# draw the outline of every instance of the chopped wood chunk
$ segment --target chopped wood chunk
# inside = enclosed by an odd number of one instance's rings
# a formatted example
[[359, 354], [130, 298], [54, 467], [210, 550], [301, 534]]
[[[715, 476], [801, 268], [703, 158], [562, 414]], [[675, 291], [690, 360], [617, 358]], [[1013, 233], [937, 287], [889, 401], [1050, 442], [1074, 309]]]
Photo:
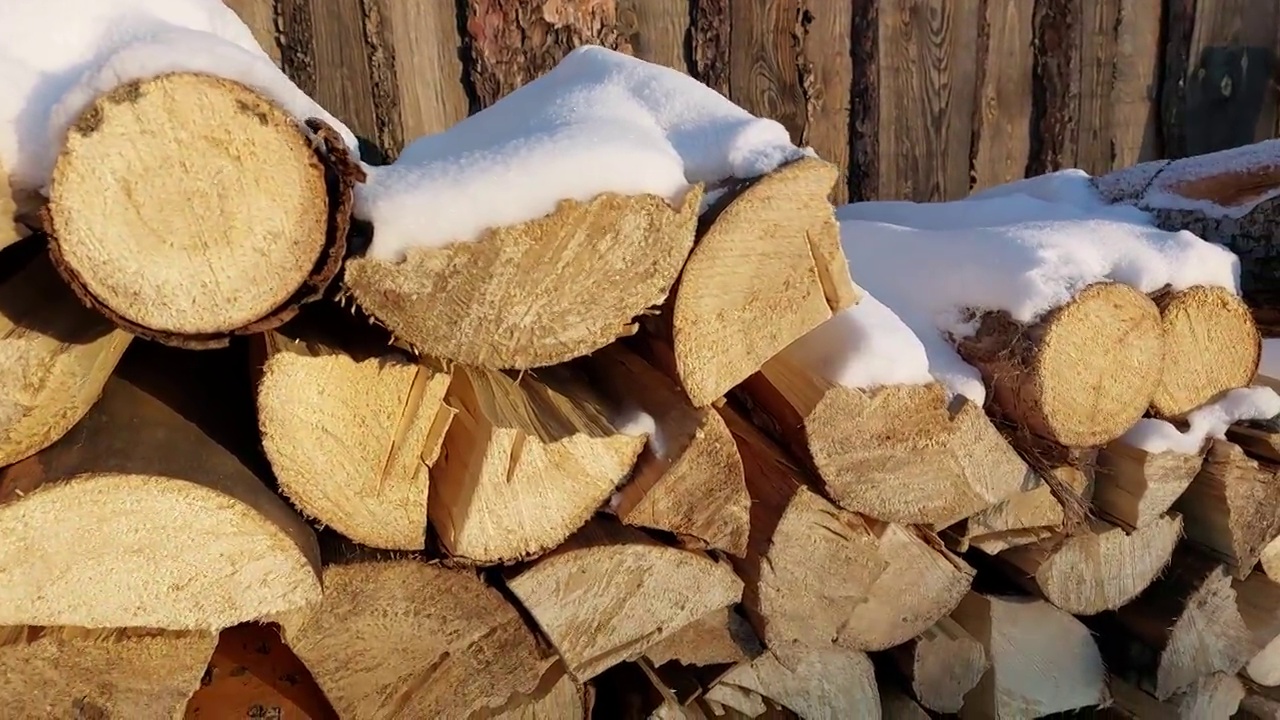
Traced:
[[1099, 452], [1093, 499], [1094, 507], [1109, 520], [1128, 529], [1141, 528], [1162, 517], [1189, 485], [1200, 470], [1208, 447], [1207, 443], [1200, 453], [1190, 455], [1173, 452], [1149, 453], [1120, 441], [1114, 441]]
[[1231, 566], [1234, 576], [1242, 579], [1248, 576], [1267, 545], [1280, 534], [1280, 467], [1268, 465], [1247, 456], [1239, 446], [1224, 440], [1212, 440], [1203, 468], [1172, 508], [1184, 515], [1184, 524], [1187, 537]]
[[956, 713], [960, 711], [967, 693], [975, 687], [989, 666], [985, 648], [959, 624], [949, 617], [944, 617], [918, 636], [888, 651], [894, 666], [904, 678], [911, 695], [923, 706], [940, 713]]

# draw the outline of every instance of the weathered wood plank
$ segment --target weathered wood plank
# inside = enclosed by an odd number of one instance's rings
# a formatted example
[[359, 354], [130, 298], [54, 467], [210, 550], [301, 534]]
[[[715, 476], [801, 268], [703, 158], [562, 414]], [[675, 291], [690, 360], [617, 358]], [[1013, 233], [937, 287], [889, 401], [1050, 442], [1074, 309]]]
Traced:
[[978, 105], [975, 112], [971, 168], [973, 190], [980, 189], [1022, 178], [1027, 166], [1030, 144], [1032, 65], [1032, 3], [985, 0], [979, 35], [977, 67]]
[[802, 8], [798, 26], [800, 87], [805, 100], [804, 125], [801, 142], [814, 148], [819, 156], [840, 167], [840, 174], [832, 195], [833, 203], [842, 204], [848, 200], [850, 140], [850, 106], [853, 81], [852, 42], [852, 9], [848, 0], [808, 0], [807, 7]]
[[686, 72], [690, 70], [686, 52], [686, 40], [690, 30], [690, 9], [689, 0], [618, 0], [618, 20], [619, 30], [626, 38], [636, 56], [642, 59]]
[[880, 113], [879, 26], [878, 0], [854, 0], [852, 25], [853, 47], [853, 90], [851, 99], [849, 177], [849, 196], [854, 202], [880, 198], [880, 147], [879, 124]]
[[799, 142], [804, 132], [805, 118], [805, 99], [800, 85], [796, 48], [796, 35], [801, 9], [800, 0], [757, 0], [750, 2], [735, 2], [730, 4], [732, 31], [730, 38], [730, 99], [753, 114], [777, 120], [788, 129], [793, 142]]
[[[381, 0], [383, 17], [389, 33], [395, 86], [398, 96], [398, 123], [402, 143], [407, 144], [418, 137], [443, 131], [468, 115], [470, 103], [463, 81], [463, 69], [458, 50], [460, 43], [455, 5], [451, 3], [404, 0]], [[386, 148], [398, 152], [401, 145]]]
[[513, 90], [549, 71], [572, 49], [584, 44], [595, 44], [630, 53], [631, 48], [625, 36], [619, 33], [616, 0], [470, 0], [466, 0], [466, 27], [468, 38], [465, 44], [472, 58], [471, 79], [480, 108], [487, 107]]
[[1168, 12], [1165, 80], [1162, 95], [1162, 113], [1166, 155], [1173, 158], [1212, 152], [1272, 137], [1277, 129], [1277, 86], [1272, 81], [1280, 48], [1280, 3], [1275, 0], [1168, 0]]
[[692, 56], [691, 61], [694, 77], [727, 97], [730, 95], [730, 50], [731, 28], [729, 0], [692, 0], [691, 44]]
[[1113, 168], [1127, 167], [1160, 157], [1158, 97], [1161, 33], [1164, 12], [1163, 3], [1153, 3], [1148, 0], [1120, 0], [1117, 33], [1117, 55], [1114, 84], [1110, 103], [1112, 111]]
[[975, 100], [977, 41], [980, 5], [976, 3], [956, 3], [945, 0], [880, 0], [878, 50], [881, 97], [880, 118], [893, 120], [879, 124], [879, 161], [881, 197], [923, 201], [961, 198], [969, 192], [970, 149]]
[[354, 1], [335, 2], [328, 0], [278, 0], [277, 7], [283, 70], [306, 93], [341, 120], [359, 137], [377, 142], [379, 137], [362, 4]]
[[1034, 64], [1032, 92], [1033, 109], [1030, 153], [1026, 175], [1037, 175], [1075, 165], [1078, 140], [1078, 115], [1080, 91], [1080, 57], [1079, 28], [1082, 21], [1082, 0], [1035, 0], [1034, 15]]
[[1080, 86], [1076, 143], [1075, 166], [1093, 174], [1104, 174], [1113, 168], [1113, 140], [1114, 136], [1112, 99], [1118, 52], [1117, 45], [1117, 29], [1119, 21], [1120, 0], [1081, 0], [1080, 23], [1078, 27]]
[[224, 0], [224, 4], [234, 11], [252, 32], [258, 43], [278, 65], [281, 57], [276, 35], [275, 10], [275, 4], [273, 0]]

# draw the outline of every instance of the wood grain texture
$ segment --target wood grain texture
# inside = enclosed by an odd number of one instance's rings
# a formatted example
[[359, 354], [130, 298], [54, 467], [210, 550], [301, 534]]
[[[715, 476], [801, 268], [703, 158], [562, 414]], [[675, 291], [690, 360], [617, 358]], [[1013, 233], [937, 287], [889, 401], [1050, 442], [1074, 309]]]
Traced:
[[878, 49], [881, 90], [881, 118], [892, 118], [892, 122], [880, 122], [879, 137], [881, 198], [922, 201], [954, 199], [968, 195], [970, 154], [975, 98], [978, 23], [980, 6], [975, 3], [953, 3], [946, 0], [880, 0]]
[[730, 99], [753, 114], [778, 121], [788, 129], [793, 142], [800, 142], [805, 126], [805, 100], [801, 85], [796, 42], [801, 13], [801, 0], [761, 0], [752, 2], [735, 2], [730, 5], [732, 27], [736, 30], [730, 36]]
[[1273, 81], [1280, 44], [1280, 4], [1273, 0], [1167, 0], [1167, 38], [1165, 76], [1161, 99], [1166, 156], [1175, 158], [1216, 151], [1272, 137], [1277, 129], [1277, 85]]
[[694, 77], [727, 97], [730, 93], [730, 50], [731, 28], [729, 8], [729, 0], [691, 0], [691, 63]]
[[1000, 0], [985, 0], [979, 34], [976, 84], [978, 92], [971, 149], [971, 184], [976, 190], [1022, 178], [1028, 162], [1030, 142], [1032, 67], [1032, 5], [1028, 3], [1004, 2]]
[[853, 82], [850, 119], [849, 196], [852, 201], [863, 201], [878, 198], [880, 193], [880, 151], [879, 138], [880, 98], [879, 49], [879, 17], [877, 0], [855, 0], [853, 4], [852, 32]]
[[395, 86], [398, 93], [398, 112], [399, 132], [404, 145], [419, 137], [443, 131], [468, 115], [470, 103], [463, 79], [463, 68], [459, 51], [460, 39], [456, 9], [452, 3], [405, 0], [380, 0], [382, 18], [389, 31]]
[[1112, 100], [1118, 53], [1117, 44], [1117, 32], [1121, 0], [1078, 0], [1080, 4], [1080, 22], [1078, 26], [1080, 88], [1077, 115], [1075, 166], [1093, 174], [1104, 174], [1113, 168], [1113, 143]]
[[833, 203], [842, 204], [848, 200], [850, 140], [850, 119], [853, 78], [852, 39], [852, 8], [848, 0], [809, 0], [800, 11], [800, 21], [797, 28], [800, 83], [804, 101], [804, 125], [801, 142], [813, 147], [819, 156], [839, 167], [840, 175], [832, 194]]
[[1075, 165], [1076, 159], [1080, 86], [1080, 54], [1079, 32], [1083, 0], [1034, 0], [1034, 68], [1032, 90], [1033, 109], [1030, 152], [1027, 170], [1028, 177]]
[[277, 0], [276, 6], [282, 69], [306, 93], [341, 120], [359, 137], [377, 141], [379, 137], [369, 57], [371, 49], [367, 46], [362, 3], [354, 0], [335, 2], [328, 0]]
[[1160, 153], [1158, 91], [1161, 50], [1161, 30], [1164, 14], [1163, 3], [1152, 3], [1148, 0], [1119, 0], [1115, 73], [1110, 103], [1113, 145], [1113, 166], [1119, 168], [1158, 158]]
[[487, 107], [513, 90], [549, 71], [573, 48], [586, 44], [595, 44], [630, 53], [632, 47], [619, 32], [616, 0], [466, 0], [466, 45], [472, 62], [470, 74], [480, 108]]
[[686, 51], [686, 45], [690, 31], [690, 0], [618, 0], [618, 19], [619, 31], [627, 40], [636, 56], [642, 59], [686, 72], [690, 69]]
[[259, 45], [269, 54], [274, 62], [280, 63], [280, 49], [277, 43], [275, 16], [275, 0], [224, 0], [224, 4], [234, 11], [252, 32]]

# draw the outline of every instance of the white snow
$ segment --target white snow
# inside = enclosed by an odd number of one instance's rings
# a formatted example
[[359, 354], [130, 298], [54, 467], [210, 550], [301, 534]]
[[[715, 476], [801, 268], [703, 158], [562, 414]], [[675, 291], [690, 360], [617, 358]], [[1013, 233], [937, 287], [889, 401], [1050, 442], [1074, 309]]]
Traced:
[[302, 92], [272, 62], [237, 15], [218, 0], [3, 0], [0, 4], [0, 112], [0, 165], [7, 170], [15, 189], [44, 191], [67, 129], [94, 98], [123, 83], [177, 71], [203, 72], [240, 82], [268, 96], [296, 118], [320, 117], [335, 128], [354, 151], [358, 143], [349, 129]]
[[914, 332], [890, 309], [865, 292], [859, 303], [837, 313], [830, 319], [792, 343], [781, 352], [781, 357], [804, 367], [835, 384], [857, 389], [868, 389], [897, 384], [921, 385], [932, 382], [925, 348]]
[[1173, 190], [1185, 183], [1222, 174], [1236, 172], [1243, 168], [1255, 173], [1280, 175], [1280, 139], [1272, 139], [1239, 147], [1173, 161], [1164, 168], [1139, 202], [1142, 207], [1195, 210], [1222, 217], [1239, 218], [1245, 215], [1260, 203], [1280, 195], [1280, 184], [1270, 183], [1270, 189], [1237, 205], [1227, 207], [1208, 200], [1187, 197]]
[[519, 223], [549, 214], [562, 199], [586, 201], [602, 193], [655, 194], [677, 203], [692, 184], [759, 176], [810, 151], [795, 147], [781, 123], [754, 116], [686, 74], [597, 46], [582, 46], [569, 53], [554, 69], [444, 132], [414, 140], [391, 166], [372, 169], [367, 185], [357, 187], [356, 216], [371, 221], [375, 228], [370, 257], [398, 261], [409, 247], [436, 247], [475, 239], [487, 228]]
[[1280, 380], [1280, 338], [1268, 338], [1263, 340], [1262, 345], [1261, 361], [1259, 366], [1258, 375], [1267, 377], [1276, 380]]
[[1164, 232], [1147, 223], [1146, 215], [1131, 208], [1105, 206], [1088, 185], [1088, 176], [1076, 171], [1065, 171], [993, 188], [961, 201], [935, 203], [865, 202], [838, 207], [842, 245], [855, 281], [892, 310], [916, 333], [927, 352], [931, 373], [955, 392], [983, 402], [981, 375], [958, 356], [947, 336], [968, 337], [976, 328], [967, 309], [1004, 310], [1019, 322], [1030, 322], [1071, 299], [1082, 287], [1103, 280], [1118, 281], [1147, 293], [1168, 285], [1178, 290], [1197, 284], [1220, 286], [1238, 293], [1239, 261], [1231, 251], [1186, 232]]
[[1187, 415], [1188, 430], [1180, 431], [1173, 425], [1165, 421], [1151, 418], [1142, 418], [1121, 438], [1122, 442], [1150, 453], [1171, 452], [1182, 454], [1197, 454], [1208, 438], [1223, 438], [1228, 428], [1234, 423], [1249, 420], [1264, 420], [1280, 415], [1280, 396], [1270, 387], [1250, 387], [1231, 390]]
[[655, 418], [650, 414], [636, 407], [630, 407], [609, 418], [611, 424], [620, 434], [632, 436], [646, 436], [648, 448], [658, 457], [665, 457], [666, 449], [664, 439]]

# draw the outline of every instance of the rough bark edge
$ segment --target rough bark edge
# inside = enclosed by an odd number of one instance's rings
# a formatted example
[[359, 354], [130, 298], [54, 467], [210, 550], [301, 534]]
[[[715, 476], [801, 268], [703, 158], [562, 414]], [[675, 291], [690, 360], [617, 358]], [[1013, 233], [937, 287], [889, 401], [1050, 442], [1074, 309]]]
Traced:
[[1078, 36], [1081, 10], [1079, 0], [1035, 0], [1033, 15], [1033, 61], [1031, 135], [1026, 176], [1037, 176], [1073, 165], [1078, 138], [1078, 105], [1080, 89], [1079, 75], [1080, 65]]
[[980, 145], [986, 126], [983, 115], [984, 88], [987, 80], [991, 46], [991, 32], [989, 12], [989, 4], [991, 0], [974, 0], [977, 4], [978, 21], [975, 49], [974, 104], [973, 121], [971, 126], [968, 162], [969, 175], [968, 186], [969, 193], [973, 191], [978, 182], [977, 167], [980, 151]]
[[693, 0], [690, 10], [691, 66], [695, 77], [727, 98], [730, 91], [729, 74], [730, 32], [731, 34], [729, 0]]
[[873, 200], [879, 197], [879, 122], [880, 118], [878, 46], [879, 38], [878, 0], [855, 0], [853, 9], [852, 32], [853, 81], [850, 112], [848, 177], [850, 202]]
[[1161, 65], [1162, 76], [1159, 80], [1159, 128], [1165, 158], [1174, 159], [1185, 157], [1187, 144], [1183, 118], [1187, 96], [1188, 75], [1192, 62], [1190, 56], [1197, 0], [1166, 0], [1165, 17], [1162, 26], [1161, 48], [1164, 55]]
[[255, 334], [277, 328], [294, 317], [302, 306], [322, 297], [337, 276], [347, 252], [347, 242], [354, 200], [354, 185], [366, 179], [366, 173], [347, 147], [337, 131], [320, 118], [308, 118], [305, 123], [316, 156], [324, 168], [329, 214], [324, 244], [315, 265], [302, 285], [277, 308], [256, 321], [227, 332], [194, 334], [182, 334], [155, 330], [130, 321], [96, 298], [88, 289], [77, 271], [66, 262], [52, 233], [53, 226], [49, 205], [41, 210], [40, 217], [52, 261], [59, 274], [83, 304], [107, 317], [114, 325], [138, 337], [187, 350], [205, 350], [226, 347], [233, 336]]

